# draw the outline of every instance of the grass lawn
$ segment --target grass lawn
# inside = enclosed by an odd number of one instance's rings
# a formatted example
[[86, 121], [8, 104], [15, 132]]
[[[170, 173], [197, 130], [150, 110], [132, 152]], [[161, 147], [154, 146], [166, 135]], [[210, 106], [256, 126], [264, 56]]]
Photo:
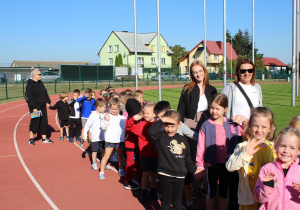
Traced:
[[[272, 84], [261, 84], [263, 95], [263, 105], [271, 108], [274, 113], [275, 121], [277, 128], [277, 134], [282, 128], [286, 127], [293, 116], [300, 113], [300, 97], [296, 97], [296, 106], [291, 108], [291, 83], [274, 83]], [[171, 89], [162, 89], [162, 100], [169, 101], [173, 109], [177, 109], [177, 107], [182, 88], [175, 88]], [[158, 90], [152, 90], [150, 91], [144, 91], [144, 100], [147, 100], [157, 102], [158, 100]], [[223, 87], [223, 86], [215, 86], [218, 90], [220, 93]]]

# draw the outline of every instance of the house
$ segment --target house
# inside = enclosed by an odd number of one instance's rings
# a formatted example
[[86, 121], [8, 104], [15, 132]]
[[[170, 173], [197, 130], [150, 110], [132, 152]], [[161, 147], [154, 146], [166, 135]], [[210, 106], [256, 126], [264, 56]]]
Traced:
[[[126, 31], [112, 31], [110, 35], [98, 53], [101, 61], [101, 65], [115, 65], [115, 59], [118, 54], [121, 54], [123, 63], [123, 65], [135, 67], [135, 55], [134, 38], [134, 34]], [[150, 68], [156, 68], [158, 64], [157, 59], [157, 33], [137, 33], [137, 63], [139, 67]], [[172, 51], [163, 37], [161, 35], [160, 39], [161, 51], [161, 68], [167, 68], [171, 67], [171, 58], [174, 53]]]
[[[218, 73], [219, 69], [219, 64], [222, 62], [223, 58], [223, 42], [219, 41], [208, 41], [207, 39], [206, 44], [206, 66], [208, 71]], [[179, 61], [179, 65], [181, 72], [189, 72], [189, 70], [190, 66], [193, 61], [200, 60], [203, 64], [204, 62], [204, 40], [203, 40], [198, 44]], [[226, 45], [226, 55], [229, 60], [233, 59], [234, 60], [238, 58], [238, 57], [235, 51], [229, 42], [227, 42]]]
[[262, 59], [266, 67], [269, 71], [273, 71], [274, 69], [274, 71], [285, 70], [287, 69], [287, 65], [280, 61], [279, 59], [275, 58], [267, 57], [263, 57]]
[[26, 67], [31, 68], [31, 67], [47, 69], [48, 70], [58, 70], [60, 69], [60, 65], [84, 65], [89, 64], [92, 62], [87, 62], [69, 61], [22, 61], [14, 60], [10, 67]]

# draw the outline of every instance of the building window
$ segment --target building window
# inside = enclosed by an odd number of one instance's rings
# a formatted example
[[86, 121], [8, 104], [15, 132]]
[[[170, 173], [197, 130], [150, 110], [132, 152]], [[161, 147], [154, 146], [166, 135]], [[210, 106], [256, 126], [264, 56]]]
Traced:
[[151, 60], [151, 64], [154, 65], [155, 65], [155, 57], [152, 57]]
[[112, 46], [111, 44], [108, 48], [108, 52], [111, 53], [112, 53], [113, 49], [112, 50]]
[[114, 49], [116, 50], [113, 52], [119, 52], [119, 46], [117, 45], [116, 44]]
[[142, 57], [138, 57], [138, 64], [144, 64], [144, 58]]
[[109, 65], [113, 65], [113, 58], [109, 58]]
[[155, 45], [151, 45], [151, 50], [152, 52], [156, 52], [156, 46]]
[[185, 66], [185, 72], [189, 72], [189, 70], [188, 66]]
[[162, 58], [162, 65], [166, 65], [166, 59], [164, 58]]
[[214, 55], [214, 60], [220, 61], [219, 60], [219, 56], [218, 55]]
[[166, 51], [166, 47], [164, 46], [161, 47], [163, 53], [167, 52]]

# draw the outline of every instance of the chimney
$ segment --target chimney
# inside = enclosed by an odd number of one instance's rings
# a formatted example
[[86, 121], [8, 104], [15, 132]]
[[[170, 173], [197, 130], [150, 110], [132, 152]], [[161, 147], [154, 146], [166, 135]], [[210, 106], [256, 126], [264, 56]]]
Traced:
[[222, 41], [218, 41], [216, 42], [219, 48], [222, 49], [221, 47], [222, 45]]

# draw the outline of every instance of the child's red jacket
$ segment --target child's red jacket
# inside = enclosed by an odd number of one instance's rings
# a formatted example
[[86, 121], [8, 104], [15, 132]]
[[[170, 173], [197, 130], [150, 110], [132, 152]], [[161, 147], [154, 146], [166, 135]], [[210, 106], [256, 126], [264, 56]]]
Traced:
[[147, 132], [149, 128], [153, 123], [154, 122], [140, 121], [136, 123], [135, 122], [133, 117], [130, 118], [130, 119], [126, 121], [126, 130], [128, 130], [132, 132], [134, 134], [138, 136], [138, 144], [141, 156], [146, 157], [152, 158], [157, 157], [157, 153]]

